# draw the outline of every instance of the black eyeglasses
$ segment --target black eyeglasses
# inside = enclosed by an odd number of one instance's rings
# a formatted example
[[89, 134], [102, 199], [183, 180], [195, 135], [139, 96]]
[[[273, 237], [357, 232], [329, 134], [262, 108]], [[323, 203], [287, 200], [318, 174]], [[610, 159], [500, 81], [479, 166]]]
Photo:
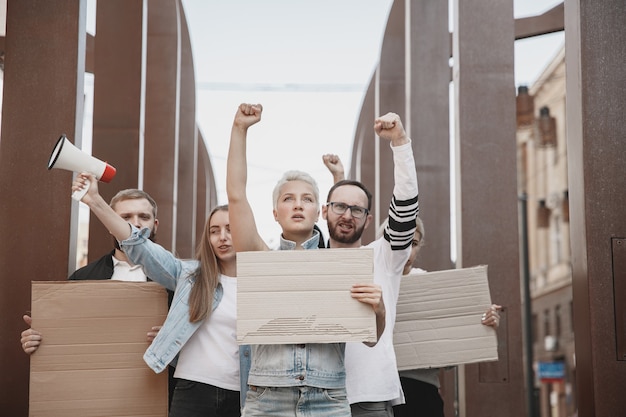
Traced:
[[350, 208], [351, 215], [355, 218], [360, 219], [369, 213], [369, 210], [363, 207], [358, 206], [354, 205], [348, 205], [344, 203], [338, 202], [328, 202], [327, 205], [331, 207], [332, 211], [336, 214], [341, 215], [345, 213]]

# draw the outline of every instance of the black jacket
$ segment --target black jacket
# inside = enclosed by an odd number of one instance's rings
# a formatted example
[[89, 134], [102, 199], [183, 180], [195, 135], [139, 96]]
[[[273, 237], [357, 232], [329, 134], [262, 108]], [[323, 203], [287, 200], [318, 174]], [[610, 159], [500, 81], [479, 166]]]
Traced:
[[68, 279], [71, 280], [104, 280], [111, 279], [114, 270], [113, 261], [113, 257], [115, 250], [97, 260], [88, 264], [80, 268], [70, 275]]
[[[88, 264], [80, 268], [70, 275], [68, 279], [71, 280], [106, 280], [111, 279], [114, 270], [113, 257], [115, 250], [97, 260]], [[173, 291], [167, 289], [168, 297], [168, 306], [170, 306], [173, 298]], [[149, 277], [146, 280], [151, 281]]]

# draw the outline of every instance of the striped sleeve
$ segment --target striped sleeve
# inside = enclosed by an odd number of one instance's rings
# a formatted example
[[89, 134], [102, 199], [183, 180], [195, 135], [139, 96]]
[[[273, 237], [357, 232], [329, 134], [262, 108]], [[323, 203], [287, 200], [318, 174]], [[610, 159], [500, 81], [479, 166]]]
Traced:
[[391, 245], [392, 250], [402, 250], [408, 248], [411, 244], [416, 228], [415, 219], [419, 211], [419, 207], [418, 196], [408, 200], [397, 200], [394, 195], [390, 204], [387, 227], [385, 228], [384, 237]]
[[387, 226], [384, 231], [384, 237], [390, 244], [392, 250], [403, 250], [410, 247], [416, 227], [415, 220], [419, 211], [417, 174], [415, 168], [415, 162], [411, 142], [407, 144], [395, 147], [391, 147], [394, 159], [394, 187], [393, 194], [389, 209]]

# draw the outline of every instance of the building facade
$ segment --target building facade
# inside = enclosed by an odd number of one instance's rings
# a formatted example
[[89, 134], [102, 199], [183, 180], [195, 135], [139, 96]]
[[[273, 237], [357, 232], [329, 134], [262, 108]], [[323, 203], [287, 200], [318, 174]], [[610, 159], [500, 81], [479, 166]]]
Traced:
[[519, 87], [517, 100], [518, 126], [517, 134], [518, 156], [518, 183], [520, 194], [526, 194], [527, 213], [526, 224], [528, 247], [528, 271], [531, 305], [531, 334], [536, 406], [542, 417], [562, 417], [574, 415], [576, 409], [574, 332], [571, 260], [569, 226], [569, 201], [565, 120], [565, 50], [561, 49], [534, 84], [529, 87]]

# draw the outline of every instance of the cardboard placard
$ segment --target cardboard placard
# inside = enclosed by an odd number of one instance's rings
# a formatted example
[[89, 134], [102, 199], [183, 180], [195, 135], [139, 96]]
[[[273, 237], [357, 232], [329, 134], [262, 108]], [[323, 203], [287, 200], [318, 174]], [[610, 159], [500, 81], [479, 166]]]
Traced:
[[237, 294], [238, 298], [237, 325], [237, 339], [239, 344], [268, 344], [323, 343], [376, 341], [376, 319], [372, 307], [353, 299], [349, 292], [354, 283], [373, 283], [373, 250], [365, 248], [355, 249], [300, 250], [286, 251], [243, 252], [237, 254]]
[[29, 415], [38, 417], [75, 416], [168, 416], [168, 372], [156, 374], [143, 362], [143, 355], [148, 345], [146, 334], [152, 327], [163, 323], [167, 314], [167, 294], [164, 288], [153, 282], [128, 282], [105, 280], [93, 281], [32, 282], [32, 328], [42, 332], [42, 342], [38, 350], [31, 356], [30, 379]]
[[394, 330], [394, 345], [396, 353], [398, 369], [403, 370], [443, 367], [460, 364], [498, 360], [496, 331], [492, 328], [481, 324], [481, 316], [491, 305], [486, 266], [468, 268], [440, 271], [411, 275], [402, 278], [397, 309], [396, 324]]

